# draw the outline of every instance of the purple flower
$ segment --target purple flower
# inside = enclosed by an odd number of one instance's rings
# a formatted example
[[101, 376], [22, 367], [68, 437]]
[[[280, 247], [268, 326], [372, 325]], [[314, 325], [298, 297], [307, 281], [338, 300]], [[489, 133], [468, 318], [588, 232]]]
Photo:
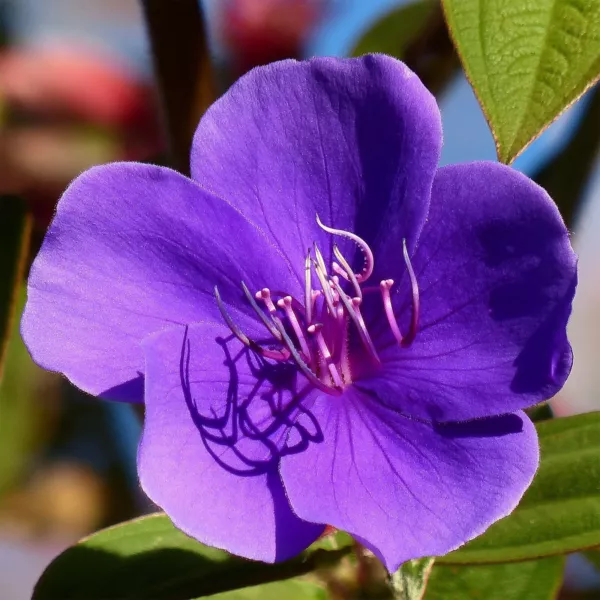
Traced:
[[255, 559], [274, 562], [294, 556], [320, 535], [326, 523], [349, 532], [375, 552], [391, 571], [408, 558], [447, 553], [513, 510], [536, 471], [538, 451], [535, 429], [521, 410], [555, 395], [565, 381], [573, 361], [565, 330], [576, 282], [576, 260], [558, 210], [543, 190], [522, 175], [500, 164], [480, 162], [437, 169], [442, 137], [439, 113], [433, 98], [405, 65], [383, 55], [350, 60], [285, 61], [252, 71], [210, 108], [197, 129], [191, 158], [192, 180], [161, 167], [129, 163], [106, 165], [83, 173], [65, 193], [32, 270], [22, 332], [34, 359], [46, 368], [61, 372], [82, 389], [105, 398], [146, 403], [146, 418], [139, 456], [140, 484], [182, 530], [203, 542]]

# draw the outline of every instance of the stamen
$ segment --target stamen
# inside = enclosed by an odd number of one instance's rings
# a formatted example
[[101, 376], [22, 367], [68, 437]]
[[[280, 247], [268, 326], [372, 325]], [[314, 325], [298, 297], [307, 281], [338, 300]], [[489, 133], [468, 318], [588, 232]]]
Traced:
[[311, 265], [311, 253], [309, 248], [305, 261], [305, 320], [309, 325], [312, 321], [312, 315], [313, 303], [312, 288]]
[[243, 281], [241, 283], [244, 293], [246, 296], [252, 307], [270, 333], [279, 341], [281, 342], [281, 336], [278, 330], [274, 326], [272, 322], [267, 317], [257, 303], [254, 297]]
[[346, 295], [338, 284], [334, 284], [340, 296], [340, 298], [346, 310], [352, 319], [356, 326], [362, 341], [369, 353], [372, 359], [380, 366], [381, 362], [371, 338], [367, 330], [359, 308], [361, 301], [360, 297], [351, 299]]
[[398, 326], [391, 301], [390, 290], [394, 283], [395, 282], [391, 279], [380, 281], [380, 286], [383, 302], [384, 310], [386, 314], [390, 327], [395, 338], [401, 346], [403, 342], [403, 337]]
[[[344, 237], [356, 243], [364, 256], [365, 262], [362, 273], [356, 274], [336, 243], [331, 246], [336, 261], [331, 261], [330, 272], [317, 243], [306, 251], [305, 264], [304, 303], [283, 291], [273, 291], [265, 287], [253, 295], [243, 281], [241, 284], [246, 298], [270, 334], [281, 346], [274, 345], [268, 340], [265, 348], [249, 337], [236, 325], [228, 312], [217, 287], [213, 288], [217, 304], [222, 317], [234, 336], [245, 346], [262, 357], [279, 361], [293, 361], [311, 385], [329, 394], [337, 395], [353, 380], [349, 352], [350, 320], [354, 323], [365, 352], [378, 367], [382, 363], [361, 311], [364, 296], [375, 292], [380, 293], [388, 323], [398, 344], [403, 347], [410, 346], [417, 334], [420, 309], [419, 287], [410, 259], [405, 239], [403, 239], [403, 255], [410, 281], [412, 293], [412, 313], [408, 334], [403, 336], [394, 312], [392, 289], [395, 282], [391, 279], [381, 280], [379, 285], [360, 286], [374, 273], [374, 257], [366, 242], [353, 233], [325, 226], [317, 215], [317, 223], [326, 232]], [[321, 289], [314, 289], [313, 268]], [[350, 287], [344, 281], [351, 283], [352, 293], [343, 290]]]
[[281, 361], [289, 359], [290, 355], [285, 349], [279, 350], [271, 350], [263, 347], [243, 333], [234, 322], [226, 309], [221, 297], [217, 286], [215, 286], [214, 291], [218, 308], [223, 318], [230, 329], [237, 339], [243, 344], [263, 357]]
[[323, 256], [315, 241], [314, 246], [314, 250], [317, 264], [318, 264], [322, 272], [327, 276], [328, 272], [325, 264]]
[[[303, 304], [298, 300], [294, 297], [292, 297], [292, 307], [296, 312], [300, 314], [304, 317], [305, 315], [305, 308]], [[270, 290], [272, 300], [273, 299], [278, 298], [282, 298], [290, 294], [287, 292], [275, 290]]]
[[311, 383], [324, 392], [335, 395], [339, 395], [342, 391], [327, 385], [320, 380], [315, 373], [312, 372], [295, 348], [281, 321], [277, 320], [275, 324], [282, 336], [283, 342], [289, 351], [296, 364]]
[[332, 267], [334, 271], [352, 283], [356, 296], [362, 298], [362, 291], [355, 274], [347, 261], [339, 249], [337, 245], [334, 244], [333, 249], [333, 253], [341, 265], [335, 262], [333, 263]]
[[420, 310], [420, 300], [418, 283], [411, 263], [406, 244], [406, 239], [403, 239], [403, 256], [410, 279], [412, 291], [412, 315], [409, 332], [402, 342], [403, 347], [407, 347], [411, 345], [415, 338], [417, 333]]
[[[333, 300], [334, 308], [335, 306], [336, 308], [339, 303], [339, 295], [334, 287], [332, 287], [331, 290]], [[335, 283], [339, 284], [339, 277], [337, 276], [333, 276], [330, 281], [330, 285], [334, 286], [333, 285], [334, 280], [336, 282]], [[334, 315], [337, 314], [337, 310], [334, 314]]]
[[317, 213], [316, 219], [319, 226], [325, 231], [333, 235], [339, 235], [351, 240], [356, 243], [362, 252], [365, 260], [365, 263], [362, 272], [356, 275], [356, 279], [360, 283], [365, 281], [372, 275], [374, 267], [374, 257], [372, 252], [367, 243], [361, 238], [355, 234], [347, 231], [331, 228], [323, 224]]
[[292, 308], [292, 296], [287, 296], [277, 301], [277, 306], [282, 309], [283, 309], [295, 333], [303, 352], [309, 363], [312, 361], [311, 353], [306, 339], [304, 333]]
[[255, 298], [263, 301], [267, 309], [273, 318], [277, 316], [277, 310], [272, 300], [271, 295], [269, 288], [264, 288], [255, 294]]
[[[311, 310], [313, 314], [315, 310], [317, 298], [319, 298], [322, 294], [323, 293], [319, 290], [311, 290]], [[311, 324], [310, 323], [307, 319], [306, 322], [307, 324]]]
[[331, 323], [329, 336], [331, 351], [334, 362], [338, 362], [342, 356], [342, 352], [346, 347], [346, 322], [344, 308], [339, 301], [339, 295], [336, 290], [336, 295], [338, 298], [338, 303], [336, 306], [335, 320]]
[[350, 383], [352, 379], [348, 353], [348, 326], [342, 309], [340, 306], [341, 317], [339, 325], [340, 329], [339, 340], [339, 346], [336, 350], [336, 361], [339, 362], [341, 371], [344, 378], [347, 383]]
[[322, 272], [318, 264], [313, 260], [313, 265], [318, 278], [321, 285], [322, 289], [328, 309], [331, 315], [335, 315], [335, 308], [333, 298], [331, 291], [331, 285], [326, 278], [326, 274]]
[[328, 369], [335, 386], [343, 389], [344, 383], [332, 359], [332, 356], [322, 334], [323, 325], [319, 322], [308, 327], [308, 332], [315, 336], [321, 354], [325, 360]]

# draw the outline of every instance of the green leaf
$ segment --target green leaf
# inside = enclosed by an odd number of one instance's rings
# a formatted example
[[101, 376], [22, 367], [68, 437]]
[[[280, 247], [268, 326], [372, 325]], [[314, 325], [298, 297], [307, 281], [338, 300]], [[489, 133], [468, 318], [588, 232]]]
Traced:
[[2, 377], [4, 358], [14, 316], [18, 289], [20, 282], [23, 277], [28, 253], [32, 222], [23, 202], [16, 198], [7, 196], [0, 196], [0, 381]]
[[432, 569], [435, 559], [428, 557], [409, 561], [403, 564], [391, 577], [391, 586], [394, 593], [394, 597], [398, 600], [421, 600], [424, 595], [430, 573]]
[[437, 4], [431, 0], [422, 0], [397, 8], [386, 15], [364, 34], [352, 51], [352, 56], [359, 56], [370, 53], [384, 53], [402, 59], [407, 48], [420, 33], [433, 13]]
[[598, 79], [600, 72], [600, 0], [536, 0], [530, 3], [519, 0], [442, 0], [449, 28], [466, 73], [478, 97], [494, 135], [499, 159], [508, 164], [565, 109]]
[[518, 563], [478, 566], [447, 566], [436, 564], [431, 573], [424, 600], [468, 600], [477, 598], [484, 600], [552, 600], [556, 598], [562, 581], [565, 557], [551, 557], [543, 559]]
[[235, 557], [223, 551], [202, 545], [176, 529], [164, 514], [156, 514], [130, 521], [104, 530], [82, 540], [55, 559], [42, 575], [34, 590], [33, 600], [108, 600], [115, 599], [123, 600], [145, 598], [176, 600], [185, 600], [305, 575], [318, 568], [335, 564], [350, 552], [349, 537], [344, 534], [336, 534], [320, 540], [295, 559], [283, 563], [267, 564]]
[[325, 600], [329, 597], [325, 589], [313, 582], [300, 579], [291, 579], [291, 580], [275, 582], [259, 586], [250, 587], [211, 596], [210, 600]]
[[438, 562], [457, 564], [491, 563], [524, 560], [572, 552], [600, 545], [600, 411], [565, 418], [548, 420], [536, 423], [540, 441], [541, 455], [540, 466], [533, 483], [514, 512], [490, 527], [486, 533], [456, 551], [438, 559]]
[[600, 570], [600, 549], [593, 549], [587, 551], [583, 553], [586, 559], [593, 564], [596, 568]]

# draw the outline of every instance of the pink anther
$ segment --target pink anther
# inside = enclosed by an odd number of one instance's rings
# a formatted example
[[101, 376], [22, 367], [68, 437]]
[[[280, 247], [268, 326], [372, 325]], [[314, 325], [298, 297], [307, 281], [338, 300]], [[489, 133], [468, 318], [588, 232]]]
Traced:
[[271, 295], [269, 288], [264, 288], [255, 294], [255, 298], [263, 301], [267, 309], [271, 315], [274, 315], [278, 312], [272, 300]]
[[388, 279], [380, 282], [380, 286], [384, 309], [390, 327], [395, 338], [400, 346], [403, 342], [403, 337], [400, 330], [395, 316], [391, 299], [390, 290], [394, 283], [393, 279]]

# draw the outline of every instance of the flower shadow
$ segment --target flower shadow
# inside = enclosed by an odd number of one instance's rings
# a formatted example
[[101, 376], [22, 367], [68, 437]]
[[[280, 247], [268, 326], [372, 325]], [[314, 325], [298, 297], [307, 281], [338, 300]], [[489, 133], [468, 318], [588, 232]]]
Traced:
[[567, 378], [572, 362], [572, 354], [566, 335], [566, 326], [571, 310], [571, 303], [576, 287], [576, 275], [567, 281], [565, 277], [566, 257], [558, 254], [565, 233], [554, 224], [541, 220], [533, 226], [527, 221], [520, 224], [495, 224], [486, 228], [481, 237], [481, 243], [485, 253], [485, 264], [505, 274], [504, 280], [491, 291], [489, 302], [490, 315], [494, 320], [502, 322], [531, 320], [539, 322], [539, 326], [524, 344], [515, 361], [516, 372], [510, 388], [517, 393], [535, 393], [542, 389], [547, 389], [547, 396], [552, 396]]
[[241, 476], [257, 476], [276, 472], [280, 460], [283, 456], [303, 452], [311, 443], [318, 443], [324, 439], [321, 427], [310, 410], [310, 387], [302, 380], [293, 364], [269, 362], [243, 346], [240, 351], [239, 344], [234, 336], [214, 338], [215, 346], [222, 353], [227, 379], [224, 389], [224, 400], [217, 406], [211, 405], [207, 407], [205, 402], [194, 394], [190, 371], [192, 349], [186, 328], [180, 359], [180, 374], [181, 386], [189, 413], [201, 437], [206, 450], [221, 467], [233, 474]]

